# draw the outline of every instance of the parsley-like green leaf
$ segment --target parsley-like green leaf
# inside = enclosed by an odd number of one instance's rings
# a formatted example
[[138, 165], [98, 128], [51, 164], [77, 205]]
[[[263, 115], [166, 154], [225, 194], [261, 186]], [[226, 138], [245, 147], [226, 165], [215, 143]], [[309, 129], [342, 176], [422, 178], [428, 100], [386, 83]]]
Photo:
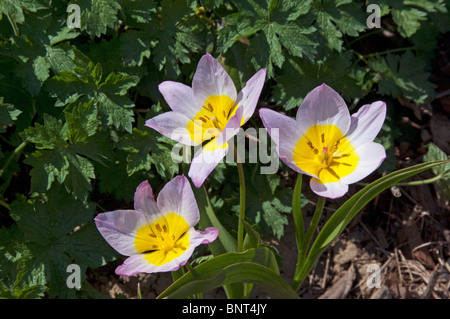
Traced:
[[98, 127], [92, 103], [78, 105], [72, 112], [66, 112], [67, 121], [64, 125], [62, 121], [48, 115], [44, 115], [44, 125], [36, 123], [35, 127], [31, 127], [20, 133], [23, 139], [34, 144], [38, 150], [31, 154], [24, 162], [32, 166], [31, 175], [31, 191], [42, 193], [49, 190], [55, 180], [64, 185], [78, 198], [86, 200], [88, 194], [91, 190], [91, 180], [95, 178], [93, 165], [86, 156], [98, 161], [109, 157], [109, 151], [105, 151], [105, 142], [101, 145], [101, 139], [97, 138], [95, 133]]
[[358, 85], [356, 78], [351, 75], [355, 72], [352, 62], [352, 51], [347, 51], [343, 54], [330, 54], [326, 59], [317, 61], [313, 63], [300, 59], [290, 58], [287, 63], [288, 67], [283, 68], [284, 72], [277, 78], [277, 85], [274, 92], [274, 100], [281, 101], [286, 104], [286, 110], [289, 110], [300, 105], [307, 93], [315, 87], [325, 83], [344, 95], [344, 97], [350, 98], [360, 96], [361, 90]]
[[159, 175], [166, 179], [172, 178], [178, 171], [179, 167], [177, 163], [173, 161], [171, 153], [171, 147], [174, 144], [168, 139], [159, 135], [149, 134], [149, 131], [142, 131], [136, 128], [134, 128], [132, 133], [125, 136], [117, 145], [120, 149], [128, 152], [127, 161], [127, 169], [128, 175], [132, 175], [136, 172], [142, 170], [150, 170], [152, 164], [154, 165]]
[[396, 97], [402, 95], [418, 104], [423, 103], [432, 92], [433, 85], [428, 80], [429, 74], [425, 69], [425, 63], [421, 58], [416, 58], [411, 51], [406, 51], [402, 56], [388, 53], [385, 57], [378, 55], [368, 61], [369, 65], [374, 71], [379, 72], [380, 76], [378, 83], [380, 94], [387, 94]]
[[310, 13], [315, 19], [315, 24], [319, 30], [318, 35], [318, 39], [320, 43], [324, 42], [329, 48], [341, 52], [343, 43], [342, 37], [345, 34], [352, 36], [358, 36], [358, 34], [366, 29], [366, 18], [362, 3], [352, 3], [352, 0], [347, 1], [337, 0], [315, 0], [312, 5], [312, 9]]
[[0, 19], [2, 19], [4, 15], [11, 19], [16, 23], [23, 23], [25, 20], [24, 14], [24, 10], [32, 12], [36, 12], [38, 10], [48, 8], [39, 0], [0, 0]]
[[29, 299], [43, 297], [44, 293], [46, 289], [45, 284], [44, 267], [37, 267], [28, 274], [27, 264], [31, 257], [31, 253], [23, 242], [23, 234], [15, 223], [10, 228], [6, 227], [0, 228], [0, 263], [3, 267], [0, 267], [0, 298], [13, 299]]
[[[436, 175], [441, 177], [436, 183], [446, 198], [450, 199], [450, 163], [446, 163], [445, 165], [441, 165], [436, 167], [431, 170]], [[429, 161], [442, 160], [450, 160], [450, 155], [448, 155], [443, 151], [439, 147], [433, 143], [429, 143], [427, 152], [424, 156], [423, 160], [427, 162]]]
[[436, 0], [432, 1], [428, 0], [422, 0], [414, 1], [406, 0], [402, 1], [390, 0], [386, 0], [382, 2], [389, 7], [394, 21], [397, 25], [398, 31], [402, 36], [406, 38], [411, 36], [417, 32], [421, 26], [422, 22], [426, 20], [429, 13], [433, 13], [437, 12], [446, 13], [447, 9], [444, 4], [444, 0]]
[[180, 74], [179, 63], [191, 63], [190, 53], [195, 52], [200, 52], [203, 46], [203, 39], [197, 35], [203, 27], [199, 23], [192, 18], [194, 16], [197, 3], [190, 0], [186, 1], [162, 0], [160, 10], [158, 10], [158, 16], [152, 18], [146, 29], [156, 45], [152, 49], [152, 60], [160, 72], [164, 68], [167, 78], [175, 78]]
[[93, 101], [98, 111], [98, 115], [104, 127], [112, 125], [130, 132], [132, 128], [133, 118], [133, 112], [129, 109], [134, 106], [133, 102], [127, 97], [127, 90], [137, 85], [140, 78], [123, 73], [111, 73], [103, 80], [101, 64], [95, 64], [80, 52], [74, 49], [75, 56], [73, 70], [63, 70], [57, 75], [48, 80], [48, 88], [54, 96], [58, 98], [57, 105], [62, 106], [77, 102], [84, 102]]
[[44, 198], [38, 198], [28, 201], [18, 200], [11, 204], [12, 214], [20, 231], [24, 234], [24, 242], [31, 256], [24, 262], [23, 276], [32, 274], [37, 271], [41, 271], [42, 279], [48, 288], [49, 297], [70, 298], [75, 298], [75, 290], [67, 287], [66, 281], [69, 274], [66, 270], [68, 265], [75, 263], [81, 267], [81, 281], [85, 276], [85, 271], [89, 266], [94, 268], [104, 265], [107, 260], [111, 260], [116, 255], [101, 237], [92, 220], [94, 213], [95, 203], [86, 203], [73, 198], [64, 188], [58, 185], [57, 187], [52, 187]]
[[300, 57], [305, 56], [312, 61], [316, 51], [317, 44], [312, 41], [308, 36], [314, 32], [315, 28], [301, 22], [300, 16], [305, 15], [309, 9], [311, 1], [305, 1], [300, 3], [289, 1], [265, 1], [261, 0], [257, 1], [246, 0], [234, 2], [239, 11], [225, 17], [226, 26], [219, 30], [218, 45], [219, 52], [225, 52], [237, 41], [243, 37], [249, 37], [253, 57], [252, 62], [256, 69], [264, 67], [268, 67], [268, 77], [274, 77], [274, 67], [282, 67], [285, 60], [283, 47], [292, 55]]
[[80, 19], [81, 29], [86, 31], [91, 37], [98, 37], [106, 33], [108, 28], [114, 28], [115, 24], [118, 20], [117, 15], [121, 7], [118, 1], [104, 0], [73, 0], [68, 4], [76, 4], [80, 6], [81, 15]]
[[0, 133], [6, 132], [5, 131], [5, 126], [8, 125], [12, 124], [18, 117], [22, 112], [14, 107], [13, 105], [8, 103], [4, 103], [4, 98], [0, 96]]

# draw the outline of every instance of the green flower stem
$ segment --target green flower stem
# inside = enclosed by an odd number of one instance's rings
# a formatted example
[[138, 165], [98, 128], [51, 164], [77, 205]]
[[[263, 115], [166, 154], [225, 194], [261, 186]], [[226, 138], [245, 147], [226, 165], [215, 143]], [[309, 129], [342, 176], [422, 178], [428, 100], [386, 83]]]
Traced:
[[184, 266], [185, 266], [185, 267], [189, 272], [193, 270], [193, 268], [188, 261]]
[[14, 158], [16, 156], [24, 149], [28, 142], [24, 141], [11, 153], [4, 165], [1, 169], [0, 172], [0, 177], [2, 176]]
[[303, 255], [304, 253], [303, 260], [306, 258], [306, 252], [308, 249], [315, 231], [316, 230], [322, 214], [326, 200], [327, 199], [323, 197], [319, 197], [314, 213], [306, 234], [304, 244]]
[[137, 288], [137, 299], [143, 299], [140, 286], [140, 284], [138, 281]]
[[374, 56], [386, 55], [386, 54], [390, 53], [405, 52], [403, 51], [413, 50], [417, 47], [414, 46], [408, 46], [410, 47], [405, 47], [392, 49], [381, 52], [379, 52], [368, 54], [363, 57], [368, 58], [370, 58]]
[[[235, 154], [235, 158], [237, 166], [240, 188], [240, 208], [238, 228], [237, 248], [238, 252], [244, 252], [244, 225], [243, 223], [245, 219], [246, 194], [245, 176], [243, 166], [239, 156], [237, 148], [234, 148]], [[252, 284], [243, 284], [242, 290], [243, 292], [243, 299], [248, 299], [250, 294], [252, 290]]]
[[237, 163], [240, 187], [240, 211], [239, 215], [238, 234], [238, 251], [241, 252], [243, 251], [244, 231], [244, 227], [243, 222], [245, 219], [246, 191], [244, 172], [242, 163]]
[[401, 182], [394, 184], [397, 186], [416, 186], [420, 185], [429, 184], [437, 181], [443, 177], [440, 175], [436, 175], [435, 177], [423, 180], [406, 182]]
[[306, 258], [308, 249], [311, 243], [312, 238], [321, 218], [324, 207], [325, 206], [326, 198], [322, 197], [319, 197], [316, 206], [314, 213], [305, 236], [303, 239], [301, 248], [299, 250], [297, 265], [292, 284], [292, 287], [296, 292], [304, 279], [303, 270], [304, 263]]
[[302, 179], [303, 175], [298, 173], [297, 179], [294, 190], [292, 203], [293, 217], [295, 227], [296, 241], [299, 254], [303, 245], [304, 237], [304, 226], [302, 209], [301, 204], [301, 195]]
[[381, 29], [375, 29], [374, 31], [370, 32], [368, 32], [354, 39], [354, 40], [347, 44], [347, 47], [349, 47], [355, 43], [356, 43], [365, 38], [371, 36], [375, 34], [381, 33], [384, 30], [380, 28]]
[[20, 34], [17, 26], [15, 22], [12, 18], [10, 14], [8, 13], [7, 12], [7, 17], [11, 25], [15, 36], [20, 36]]
[[238, 173], [240, 188], [240, 208], [238, 228], [238, 233], [237, 244], [238, 252], [243, 252], [244, 232], [244, 227], [243, 222], [245, 219], [246, 192], [245, 179], [244, 170], [238, 154], [236, 146], [234, 150], [235, 152], [235, 157], [237, 165]]
[[0, 199], [0, 205], [4, 207], [10, 211], [11, 209], [9, 204], [4, 201], [5, 200]]
[[[415, 181], [405, 182], [400, 182], [393, 185], [397, 186], [417, 186], [421, 185], [428, 184], [435, 182], [441, 179], [443, 177], [440, 174], [428, 179]], [[358, 182], [357, 185], [366, 186], [370, 184], [371, 183], [368, 183]]]

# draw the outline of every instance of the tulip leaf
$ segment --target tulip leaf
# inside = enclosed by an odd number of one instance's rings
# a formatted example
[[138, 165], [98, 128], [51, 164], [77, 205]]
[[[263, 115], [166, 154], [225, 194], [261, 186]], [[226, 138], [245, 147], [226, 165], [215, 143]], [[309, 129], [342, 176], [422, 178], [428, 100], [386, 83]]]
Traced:
[[205, 188], [203, 187], [200, 188], [192, 187], [196, 198], [200, 213], [200, 219], [199, 224], [202, 229], [209, 227], [214, 227], [219, 229], [219, 234], [217, 239], [213, 243], [209, 244], [210, 251], [216, 256], [228, 252], [237, 251], [237, 243], [235, 239], [226, 229], [221, 223], [216, 216], [210, 202]]
[[242, 221], [246, 232], [246, 235], [244, 239], [244, 249], [247, 249], [254, 248], [258, 247], [261, 242], [261, 237], [259, 233], [247, 222], [246, 221]]
[[228, 253], [218, 256], [203, 263], [196, 267], [191, 271], [176, 281], [161, 294], [157, 298], [184, 298], [194, 294], [200, 293], [225, 285], [236, 283], [253, 283], [257, 285], [261, 288], [272, 298], [294, 299], [299, 297], [296, 293], [277, 272], [271, 269], [276, 262], [274, 255], [268, 248], [259, 248], [255, 249], [250, 249], [242, 253]]
[[375, 197], [388, 188], [405, 179], [413, 176], [427, 170], [449, 162], [449, 160], [441, 160], [439, 161], [427, 162], [393, 172], [371, 183], [354, 195], [341, 206], [330, 218], [321, 230], [314, 242], [307, 257], [302, 270], [303, 277], [307, 275], [323, 252], [334, 239], [341, 234], [344, 229], [359, 212]]

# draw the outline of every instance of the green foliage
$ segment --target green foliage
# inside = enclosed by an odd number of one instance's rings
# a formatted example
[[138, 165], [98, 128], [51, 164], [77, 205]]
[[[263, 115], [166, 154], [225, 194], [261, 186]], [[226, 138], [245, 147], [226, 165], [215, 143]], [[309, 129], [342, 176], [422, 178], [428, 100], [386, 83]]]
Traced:
[[70, 1], [69, 4], [76, 4], [80, 6], [81, 15], [80, 20], [83, 21], [81, 29], [87, 32], [92, 38], [101, 36], [102, 34], [106, 34], [107, 28], [114, 28], [118, 20], [117, 16], [118, 12], [121, 8], [120, 4], [118, 2], [105, 0], [77, 0], [75, 1]]
[[252, 62], [256, 69], [267, 67], [269, 78], [274, 76], [274, 67], [281, 68], [285, 60], [283, 47], [292, 55], [301, 57], [305, 56], [312, 60], [316, 52], [315, 48], [317, 44], [307, 37], [314, 32], [315, 28], [305, 23], [300, 23], [300, 17], [306, 14], [312, 1], [295, 2], [281, 1], [233, 1], [238, 12], [230, 14], [225, 18], [226, 26], [220, 29], [218, 39], [218, 50], [223, 53], [230, 48], [234, 43], [242, 37], [247, 37], [252, 36], [250, 43]]
[[122, 128], [129, 132], [132, 130], [133, 112], [130, 110], [134, 105], [130, 99], [125, 96], [130, 88], [135, 87], [139, 79], [135, 76], [130, 76], [124, 73], [111, 73], [104, 78], [101, 64], [95, 64], [80, 52], [74, 49], [74, 68], [71, 70], [61, 70], [58, 75], [49, 80], [47, 89], [57, 98], [56, 105], [63, 106], [79, 102], [85, 102], [89, 101], [94, 102], [103, 125], [105, 127], [112, 125], [119, 129]]
[[271, 250], [264, 248], [248, 249], [245, 253], [229, 253], [218, 256], [203, 263], [179, 279], [157, 298], [184, 298], [190, 295], [203, 292], [227, 284], [246, 282], [257, 283], [273, 298], [278, 299], [298, 299], [297, 293], [280, 277], [275, 258]]
[[80, 109], [87, 110], [92, 104], [87, 105], [82, 104], [74, 109], [73, 113], [66, 113], [67, 121], [64, 125], [61, 121], [44, 113], [44, 125], [37, 123], [35, 127], [31, 127], [25, 130], [21, 135], [23, 139], [36, 145], [37, 150], [28, 157], [24, 162], [34, 167], [31, 171], [31, 192], [37, 192], [42, 193], [49, 190], [55, 180], [66, 186], [67, 190], [75, 195], [75, 197], [86, 200], [89, 192], [91, 191], [91, 179], [95, 178], [93, 166], [90, 160], [85, 157], [91, 155], [92, 158], [99, 159], [108, 152], [102, 153], [97, 147], [100, 141], [88, 140], [89, 134], [93, 135], [92, 128], [93, 122], [97, 121], [95, 114], [91, 115], [90, 119], [82, 122], [83, 118], [90, 113], [80, 113]]
[[[313, 63], [305, 60], [292, 58], [287, 62], [289, 66], [284, 73], [279, 76], [277, 85], [274, 91], [274, 101], [284, 100], [286, 104], [286, 110], [297, 108], [301, 103], [308, 92], [323, 83], [326, 83], [337, 90], [344, 92], [349, 97], [356, 98], [360, 92], [361, 88], [357, 84], [356, 79], [362, 76], [359, 69], [352, 67], [352, 53], [349, 51], [339, 55], [335, 54]], [[300, 88], [299, 88], [297, 79], [301, 78], [306, 83]]]
[[389, 95], [396, 98], [403, 96], [419, 104], [423, 103], [428, 96], [432, 93], [433, 85], [428, 81], [429, 73], [424, 71], [425, 62], [420, 59], [415, 57], [410, 50], [400, 56], [391, 54], [389, 51], [384, 59], [378, 55], [374, 56], [369, 62], [370, 67], [375, 71], [379, 72], [379, 79], [377, 81], [380, 94]]
[[[3, 291], [5, 297], [28, 298], [41, 295], [45, 290], [52, 297], [75, 298], [75, 291], [67, 287], [66, 282], [67, 274], [66, 270], [68, 265], [76, 262], [85, 271], [87, 267], [95, 268], [103, 265], [113, 257], [115, 253], [101, 238], [92, 221], [95, 206], [93, 202], [74, 201], [61, 185], [51, 188], [44, 197], [29, 200], [19, 199], [12, 203], [12, 216], [18, 225], [10, 229], [2, 228], [0, 236], [8, 237], [8, 241], [13, 244], [0, 247], [4, 255], [0, 256], [7, 267], [1, 270], [8, 276], [2, 277], [12, 281], [12, 287], [7, 291]], [[0, 280], [2, 286], [7, 288], [8, 282]], [[11, 248], [18, 249], [11, 252]]]
[[[444, 195], [445, 196], [450, 199], [450, 162], [448, 162], [444, 165], [438, 166], [432, 168], [432, 171], [436, 176], [438, 178], [436, 182], [438, 186], [441, 190]], [[428, 147], [428, 151], [424, 157], [424, 161], [427, 161], [450, 160], [450, 155], [445, 154], [440, 148], [433, 143], [429, 143]]]
[[398, 27], [398, 32], [404, 37], [410, 37], [420, 29], [422, 22], [427, 20], [427, 15], [430, 13], [440, 12], [441, 13], [447, 13], [447, 7], [443, 0], [427, 1], [429, 0], [411, 1], [406, 0], [404, 1], [388, 1], [384, 2], [392, 9], [390, 11], [394, 21]]
[[384, 190], [409, 177], [413, 176], [429, 169], [439, 169], [439, 166], [448, 165], [448, 161], [437, 160], [437, 161], [423, 163], [399, 170], [382, 177], [365, 187], [339, 207], [327, 221], [320, 231], [313, 243], [303, 264], [302, 265], [298, 274], [300, 283], [304, 279], [315, 264], [320, 256], [336, 237], [343, 232], [346, 227], [353, 219], [371, 200], [377, 196]]
[[15, 1], [11, 0], [0, 0], [0, 19], [5, 15], [16, 23], [23, 23], [25, 19], [24, 14], [24, 10], [32, 12], [36, 12], [37, 10], [47, 8], [42, 2], [44, 1], [26, 0]]
[[[66, 287], [67, 264], [80, 264], [84, 279], [87, 268], [94, 269], [113, 259], [114, 254], [95, 229], [92, 219], [99, 212], [131, 207], [135, 188], [145, 179], [157, 190], [175, 175], [185, 171], [185, 167], [172, 159], [171, 150], [175, 143], [143, 125], [145, 120], [168, 110], [158, 90], [158, 85], [165, 80], [177, 81], [190, 85], [198, 60], [206, 52], [212, 53], [223, 64], [239, 88], [260, 68], [268, 68], [268, 78], [258, 106], [269, 106], [293, 116], [305, 96], [312, 88], [325, 82], [341, 93], [352, 108], [366, 100], [389, 100], [388, 109], [394, 113], [402, 108], [396, 102], [399, 97], [420, 105], [430, 98], [434, 88], [429, 79], [432, 58], [439, 37], [450, 30], [449, 0], [393, 1], [378, 1], [382, 9], [382, 30], [367, 28], [366, 0], [314, 0], [300, 1], [278, 0], [73, 0], [69, 1], [35, 0], [0, 0], [0, 175], [1, 181], [0, 210], [12, 220], [0, 225], [0, 298], [28, 298], [89, 296], [89, 286], [85, 281], [80, 292]], [[247, 179], [246, 232], [246, 247], [261, 249], [261, 237], [272, 236], [281, 240], [291, 211], [292, 189], [281, 185], [281, 174], [261, 175], [257, 165], [244, 165]], [[214, 226], [221, 230], [219, 239], [208, 247], [215, 257], [236, 248], [235, 234], [239, 192], [236, 167], [227, 163], [218, 166], [208, 179], [204, 188], [195, 190], [201, 213], [200, 228]], [[236, 271], [238, 263], [262, 277], [259, 283], [270, 290], [270, 285], [262, 279], [276, 272], [266, 264], [240, 260], [223, 273], [212, 267], [215, 275], [205, 281], [189, 279], [192, 291], [203, 285], [226, 283], [230, 293], [234, 291], [233, 283], [245, 281]], [[393, 117], [384, 128], [378, 140], [390, 151], [390, 156], [380, 172], [391, 172], [395, 167], [394, 148], [401, 129]], [[81, 29], [72, 29], [67, 26], [68, 4], [78, 4], [81, 10]], [[448, 165], [435, 168], [434, 173], [442, 177], [438, 182], [444, 192], [448, 191]], [[430, 144], [426, 160], [444, 159], [446, 155]], [[247, 125], [260, 126], [256, 112], [254, 117]], [[276, 286], [290, 296], [288, 289], [277, 280]], [[184, 295], [178, 289], [174, 294]]]
[[[247, 186], [248, 191], [247, 202], [248, 218], [256, 223], [260, 227], [260, 231], [264, 234], [272, 234], [278, 239], [280, 239], [284, 233], [284, 227], [288, 224], [287, 213], [291, 213], [292, 209], [291, 207], [292, 191], [289, 189], [283, 189], [279, 188], [280, 179], [278, 175], [265, 175], [255, 174], [251, 184]], [[239, 207], [235, 207], [236, 211]]]

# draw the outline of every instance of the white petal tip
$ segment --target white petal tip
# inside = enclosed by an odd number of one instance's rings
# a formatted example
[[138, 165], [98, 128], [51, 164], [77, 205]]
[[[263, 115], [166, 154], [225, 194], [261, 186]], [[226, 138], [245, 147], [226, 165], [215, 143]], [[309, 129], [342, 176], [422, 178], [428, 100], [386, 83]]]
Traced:
[[336, 199], [344, 196], [348, 191], [348, 185], [341, 182], [327, 183], [324, 184], [317, 180], [313, 178], [311, 178], [310, 182], [310, 186], [313, 192], [322, 197], [325, 197], [331, 199]]

